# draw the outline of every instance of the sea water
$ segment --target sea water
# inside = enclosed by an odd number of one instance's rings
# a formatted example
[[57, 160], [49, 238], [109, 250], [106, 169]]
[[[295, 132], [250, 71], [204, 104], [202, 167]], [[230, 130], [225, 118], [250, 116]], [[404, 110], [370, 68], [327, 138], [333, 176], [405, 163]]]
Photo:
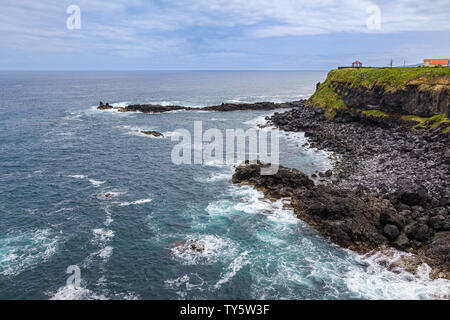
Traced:
[[[306, 98], [313, 93], [317, 82], [325, 80], [326, 72], [0, 72], [0, 299], [393, 299], [398, 298], [425, 299], [441, 297], [449, 292], [449, 281], [428, 279], [429, 267], [424, 264], [415, 275], [402, 271], [393, 273], [378, 264], [376, 259], [362, 256], [336, 246], [299, 219], [284, 205], [287, 200], [269, 201], [251, 187], [232, 185], [233, 166], [212, 163], [201, 165], [175, 165], [171, 160], [171, 152], [175, 144], [169, 137], [177, 128], [192, 131], [194, 121], [202, 121], [204, 129], [215, 128], [220, 130], [257, 128], [272, 111], [198, 112], [179, 111], [162, 114], [120, 113], [114, 110], [100, 111], [95, 107], [100, 100], [118, 106], [136, 103], [174, 104], [199, 108], [224, 102], [290, 101]], [[307, 140], [302, 133], [280, 133], [280, 164], [310, 173], [329, 169], [332, 164], [329, 153], [303, 147]], [[78, 289], [66, 284], [68, 266], [80, 267], [81, 285]], [[194, 239], [204, 247], [200, 252], [185, 250], [172, 244]], [[166, 138], [156, 138], [142, 134], [141, 130], [155, 130], [164, 134]]]

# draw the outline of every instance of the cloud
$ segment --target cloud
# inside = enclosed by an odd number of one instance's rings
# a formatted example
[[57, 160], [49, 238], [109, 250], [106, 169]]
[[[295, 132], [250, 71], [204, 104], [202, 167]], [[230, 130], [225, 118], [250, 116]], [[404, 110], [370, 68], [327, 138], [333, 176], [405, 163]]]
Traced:
[[[422, 0], [276, 0], [152, 0], [21, 0], [2, 4], [0, 15], [0, 48], [20, 51], [35, 55], [39, 52], [46, 52], [85, 55], [115, 55], [125, 57], [171, 57], [175, 60], [179, 57], [211, 56], [215, 59], [220, 56], [249, 56], [250, 46], [246, 47], [246, 43], [252, 44], [265, 43], [264, 51], [275, 46], [277, 39], [293, 37], [353, 35], [380, 34], [384, 35], [411, 32], [428, 32], [441, 31], [443, 35], [450, 30], [450, 0], [436, 0], [431, 4]], [[81, 30], [68, 30], [66, 26], [66, 8], [73, 3], [81, 7]], [[366, 10], [374, 5], [380, 8], [380, 29], [372, 30], [367, 27], [367, 21], [371, 14]]]
[[248, 0], [244, 1], [236, 0], [200, 0], [193, 4], [196, 12], [209, 12], [215, 16], [219, 14], [235, 25], [241, 24], [250, 26], [249, 31], [251, 35], [258, 37], [271, 37], [291, 35], [308, 35], [338, 33], [346, 32], [365, 33], [374, 31], [367, 28], [367, 21], [371, 14], [367, 12], [368, 8], [375, 5], [379, 7], [381, 16], [381, 24], [380, 33], [390, 33], [406, 31], [435, 31], [450, 30], [450, 2], [446, 0], [433, 1], [432, 5], [426, 1], [408, 0], [387, 1], [343, 0], [338, 1], [330, 0], [303, 1], [285, 0], [272, 1], [268, 0]]

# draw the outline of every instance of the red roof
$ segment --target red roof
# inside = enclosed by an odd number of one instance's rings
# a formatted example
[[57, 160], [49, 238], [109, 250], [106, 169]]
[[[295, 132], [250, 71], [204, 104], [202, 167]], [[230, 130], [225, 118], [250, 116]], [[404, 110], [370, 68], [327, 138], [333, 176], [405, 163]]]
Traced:
[[428, 62], [432, 64], [445, 64], [447, 63], [449, 59], [424, 59], [424, 62]]
[[359, 61], [355, 61], [352, 63], [362, 63]]

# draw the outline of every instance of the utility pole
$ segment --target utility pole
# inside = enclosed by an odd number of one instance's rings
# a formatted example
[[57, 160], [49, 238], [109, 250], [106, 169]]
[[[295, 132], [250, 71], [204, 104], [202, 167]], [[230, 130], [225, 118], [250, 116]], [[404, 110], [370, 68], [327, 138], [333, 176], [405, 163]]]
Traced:
[[393, 60], [391, 58], [390, 62], [389, 66], [390, 64], [390, 68], [392, 68], [393, 64]]

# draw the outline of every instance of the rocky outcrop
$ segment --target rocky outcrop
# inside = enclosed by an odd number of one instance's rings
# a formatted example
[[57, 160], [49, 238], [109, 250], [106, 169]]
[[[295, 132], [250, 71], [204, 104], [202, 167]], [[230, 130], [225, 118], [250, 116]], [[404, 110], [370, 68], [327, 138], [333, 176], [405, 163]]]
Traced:
[[332, 118], [336, 109], [378, 110], [403, 115], [414, 115], [424, 117], [429, 117], [440, 114], [449, 114], [450, 89], [450, 68], [347, 68], [343, 69], [330, 71], [325, 81], [317, 86], [317, 90], [308, 101], [311, 105], [325, 109], [328, 118]]
[[[440, 221], [435, 225], [439, 228], [434, 230], [426, 219], [415, 219], [407, 212], [401, 211], [387, 199], [379, 195], [364, 191], [363, 189], [351, 190], [334, 185], [317, 185], [305, 174], [295, 169], [291, 169], [280, 166], [279, 171], [274, 175], [261, 175], [261, 168], [268, 164], [246, 162], [236, 168], [236, 172], [233, 176], [233, 182], [249, 184], [262, 191], [268, 199], [290, 198], [292, 207], [297, 216], [339, 245], [362, 253], [366, 253], [377, 248], [384, 248], [388, 245], [405, 251], [417, 253], [422, 262], [426, 262], [434, 267], [434, 276], [450, 278], [450, 231], [436, 232], [446, 224]], [[448, 219], [448, 211], [446, 217], [441, 219]]]
[[382, 200], [352, 191], [335, 189], [331, 187], [322, 185], [315, 186], [314, 182], [305, 174], [295, 169], [286, 168], [281, 166], [275, 175], [261, 175], [260, 171], [264, 164], [251, 164], [247, 163], [236, 168], [233, 178], [233, 183], [246, 183], [254, 186], [265, 193], [268, 198], [275, 198], [290, 197], [292, 205], [296, 213], [300, 218], [308, 223], [340, 245], [358, 250], [372, 249], [388, 241], [383, 232], [383, 226], [380, 221], [380, 216], [390, 207]]
[[164, 136], [162, 133], [155, 131], [148, 130], [150, 131], [139, 131], [143, 134], [147, 135], [151, 135], [155, 137], [164, 137]]
[[150, 104], [136, 104], [134, 105], [130, 105], [126, 107], [121, 107], [117, 108], [118, 113], [119, 112], [131, 112], [152, 113], [162, 113], [181, 110], [193, 110], [193, 108], [173, 105], [171, 106], [154, 105]]
[[[449, 123], [441, 123], [438, 127], [427, 130], [413, 130], [407, 121], [393, 118], [362, 117], [343, 110], [338, 111], [333, 119], [326, 119], [324, 110], [306, 105], [283, 113], [276, 113], [268, 119], [270, 123], [286, 131], [303, 131], [308, 138], [310, 147], [331, 151], [340, 156], [341, 161], [337, 162], [333, 171], [330, 185], [326, 187], [319, 186], [301, 193], [303, 198], [297, 200], [301, 212], [307, 212], [302, 218], [313, 223], [319, 223], [311, 217], [311, 208], [306, 205], [311, 204], [313, 213], [320, 216], [337, 216], [342, 223], [335, 222], [331, 224], [325, 220], [320, 223], [322, 230], [339, 244], [351, 247], [343, 240], [347, 239], [350, 243], [364, 239], [355, 235], [345, 227], [353, 224], [338, 215], [330, 213], [350, 205], [355, 208], [355, 213], [362, 216], [358, 222], [367, 224], [363, 231], [368, 239], [361, 241], [374, 244], [383, 242], [398, 249], [419, 254], [436, 267], [437, 273], [442, 272], [446, 277], [450, 277], [450, 182], [449, 178], [450, 160], [450, 133], [442, 130]], [[342, 233], [328, 229], [330, 225], [334, 227], [342, 226]], [[379, 219], [369, 219], [363, 212], [370, 212]], [[351, 230], [362, 230], [355, 225]], [[357, 198], [367, 202], [361, 204]], [[373, 237], [376, 232], [380, 238]], [[328, 227], [321, 226], [325, 222]]]
[[102, 110], [114, 109], [113, 108], [113, 107], [109, 105], [109, 103], [104, 104], [101, 100], [99, 103], [99, 107], [98, 105], [97, 109]]
[[262, 102], [245, 104], [223, 103], [220, 105], [210, 106], [202, 108], [195, 108], [175, 105], [167, 106], [148, 104], [135, 104], [124, 107], [114, 107], [109, 105], [108, 102], [105, 106], [101, 101], [98, 107], [99, 110], [115, 109], [119, 112], [130, 112], [153, 113], [162, 113], [181, 110], [192, 111], [196, 111], [200, 110], [205, 111], [209, 111], [226, 112], [244, 110], [256, 111], [261, 110], [268, 110], [297, 107], [306, 101], [303, 100], [286, 103]]

